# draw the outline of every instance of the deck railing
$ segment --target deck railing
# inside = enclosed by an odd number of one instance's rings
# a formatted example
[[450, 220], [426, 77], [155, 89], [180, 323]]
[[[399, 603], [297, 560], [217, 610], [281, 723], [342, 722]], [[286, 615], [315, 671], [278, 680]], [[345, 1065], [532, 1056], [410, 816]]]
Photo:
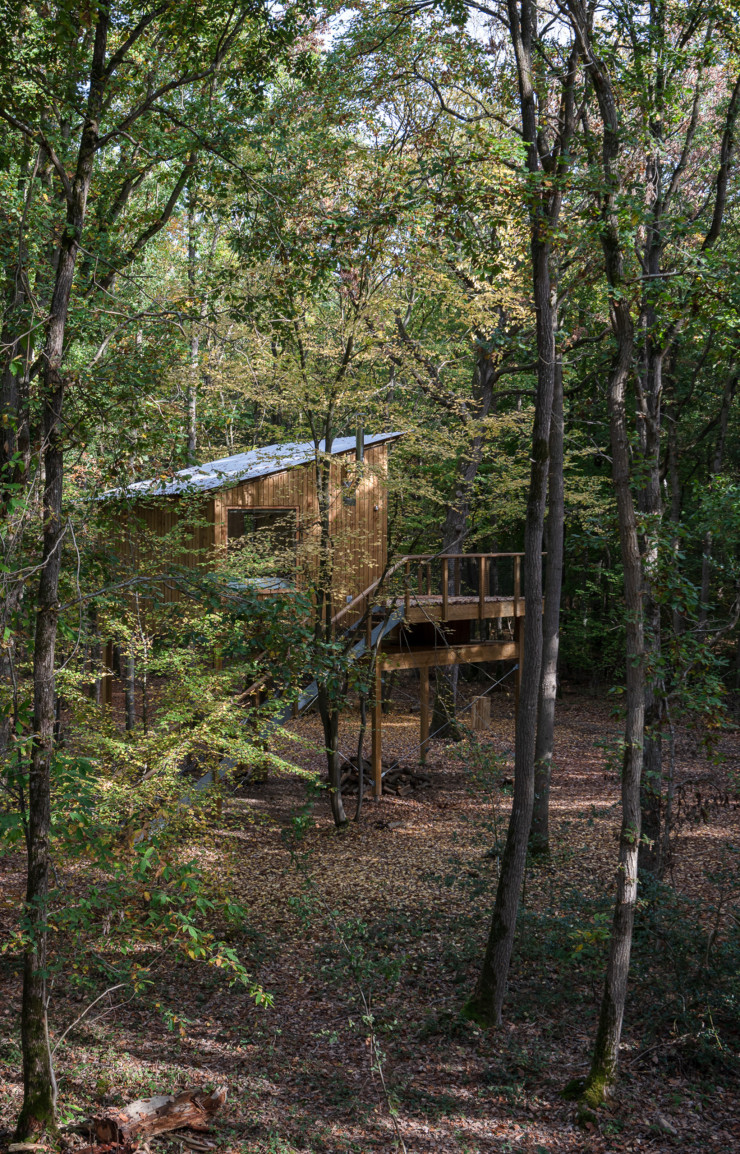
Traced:
[[[441, 596], [443, 620], [448, 617], [450, 598], [465, 596], [478, 596], [478, 618], [484, 618], [486, 597], [501, 595], [514, 601], [514, 617], [518, 617], [521, 594], [523, 552], [490, 552], [486, 553], [459, 553], [407, 555], [401, 558], [367, 588], [348, 603], [331, 619], [334, 626], [351, 614], [357, 621], [367, 614], [367, 633], [368, 649], [372, 630], [372, 615], [367, 612], [380, 588], [384, 600], [403, 599], [405, 616], [409, 615], [412, 600], [422, 597]], [[258, 694], [269, 678], [269, 674], [265, 674], [240, 695], [238, 700], [243, 701]], [[506, 583], [505, 576], [499, 570], [498, 561], [511, 560], [511, 581]], [[502, 592], [498, 582], [511, 586], [511, 592]], [[497, 589], [491, 589], [495, 573]], [[473, 587], [473, 593], [463, 592]]]
[[[450, 599], [462, 597], [477, 597], [479, 605], [479, 617], [483, 618], [486, 598], [499, 595], [513, 599], [517, 616], [522, 593], [522, 559], [525, 554], [518, 552], [416, 554], [402, 557], [383, 576], [354, 598], [333, 617], [333, 624], [337, 624], [348, 615], [362, 617], [375, 597], [381, 594], [386, 599], [403, 599], [405, 615], [409, 614], [412, 602], [420, 598], [441, 597], [443, 619], [448, 616]], [[504, 561], [511, 562], [508, 575], [499, 563]]]

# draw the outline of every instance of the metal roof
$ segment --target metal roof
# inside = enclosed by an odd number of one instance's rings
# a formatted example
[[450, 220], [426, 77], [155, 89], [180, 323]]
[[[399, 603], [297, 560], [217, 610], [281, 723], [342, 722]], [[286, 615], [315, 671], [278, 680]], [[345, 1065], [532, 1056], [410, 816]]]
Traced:
[[[279, 472], [314, 461], [315, 448], [313, 442], [291, 442], [267, 446], [184, 469], [170, 476], [136, 482], [126, 487], [106, 491], [101, 495], [101, 499], [129, 496], [167, 496], [228, 488], [236, 484]], [[332, 445], [332, 455], [355, 450], [356, 437], [334, 438]], [[402, 437], [401, 431], [364, 436], [365, 448]], [[320, 451], [325, 452], [325, 442], [321, 440]]]

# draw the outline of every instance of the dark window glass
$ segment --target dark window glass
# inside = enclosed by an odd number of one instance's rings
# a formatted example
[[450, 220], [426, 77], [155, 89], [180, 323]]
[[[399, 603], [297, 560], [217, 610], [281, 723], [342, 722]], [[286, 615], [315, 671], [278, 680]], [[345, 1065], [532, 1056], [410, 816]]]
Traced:
[[227, 509], [227, 535], [229, 540], [234, 540], [245, 535], [245, 522], [244, 511], [240, 509]]
[[297, 518], [295, 509], [227, 509], [227, 533], [229, 541], [247, 537], [254, 537], [261, 557], [275, 556], [275, 576], [289, 577], [294, 575], [297, 540]]

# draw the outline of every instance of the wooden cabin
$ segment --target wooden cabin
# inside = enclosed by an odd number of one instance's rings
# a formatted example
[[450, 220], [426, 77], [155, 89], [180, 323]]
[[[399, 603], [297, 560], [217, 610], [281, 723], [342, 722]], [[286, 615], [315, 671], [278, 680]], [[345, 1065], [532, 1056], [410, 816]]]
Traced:
[[[128, 524], [127, 545], [133, 563], [143, 567], [146, 536], [163, 538], [172, 531], [178, 533], [177, 562], [185, 567], [214, 566], [244, 539], [263, 540], [280, 559], [275, 572], [257, 579], [266, 590], [301, 582], [316, 563], [319, 522], [316, 476], [316, 451], [313, 442], [270, 445], [199, 465], [103, 494], [103, 498], [123, 506], [119, 517]], [[330, 479], [330, 529], [333, 553], [334, 597], [337, 606], [352, 600], [381, 576], [387, 561], [387, 524], [386, 479], [388, 448], [402, 434], [396, 432], [335, 438], [331, 446]], [[165, 600], [178, 600], [178, 589], [172, 585], [165, 587]], [[325, 444], [321, 442], [318, 453], [325, 454]]]
[[[330, 450], [330, 530], [333, 564], [334, 622], [339, 632], [365, 621], [365, 638], [353, 640], [356, 658], [373, 661], [374, 689], [372, 695], [372, 775], [376, 798], [382, 791], [382, 735], [381, 680], [383, 672], [398, 669], [420, 670], [420, 752], [423, 761], [430, 741], [429, 676], [431, 668], [468, 663], [513, 662], [517, 689], [521, 673], [525, 604], [522, 594], [522, 554], [442, 554], [402, 557], [388, 569], [386, 479], [389, 446], [403, 434], [394, 432], [334, 439]], [[176, 559], [186, 567], [218, 565], [239, 543], [265, 535], [267, 557], [279, 558], [268, 576], [257, 578], [264, 590], [302, 584], [318, 560], [319, 520], [315, 446], [310, 442], [273, 445], [210, 462], [102, 495], [119, 503], [118, 519], [128, 522], [126, 537], [131, 558], [144, 566], [147, 540], [166, 539], [168, 532], [180, 530]], [[302, 709], [316, 700], [310, 688], [299, 698]], [[178, 599], [177, 587], [167, 587], [167, 599]], [[144, 529], [138, 537], [134, 525]]]

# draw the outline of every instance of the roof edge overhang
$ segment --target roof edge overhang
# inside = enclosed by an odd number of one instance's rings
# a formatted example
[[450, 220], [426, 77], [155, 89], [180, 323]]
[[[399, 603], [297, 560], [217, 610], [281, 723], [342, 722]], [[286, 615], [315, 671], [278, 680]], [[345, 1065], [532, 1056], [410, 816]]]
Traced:
[[[310, 442], [297, 443], [289, 442], [270, 446], [180, 470], [173, 477], [137, 482], [125, 487], [106, 491], [98, 497], [99, 501], [127, 500], [132, 501], [152, 500], [185, 496], [211, 496], [237, 485], [257, 480], [309, 464], [315, 459], [315, 445]], [[392, 442], [405, 435], [406, 430], [364, 436], [364, 449]], [[356, 437], [344, 437], [333, 439], [331, 456], [340, 456], [356, 451]], [[252, 457], [252, 462], [220, 471], [217, 467], [236, 460], [240, 457]], [[320, 453], [324, 452], [322, 440], [319, 447]]]

